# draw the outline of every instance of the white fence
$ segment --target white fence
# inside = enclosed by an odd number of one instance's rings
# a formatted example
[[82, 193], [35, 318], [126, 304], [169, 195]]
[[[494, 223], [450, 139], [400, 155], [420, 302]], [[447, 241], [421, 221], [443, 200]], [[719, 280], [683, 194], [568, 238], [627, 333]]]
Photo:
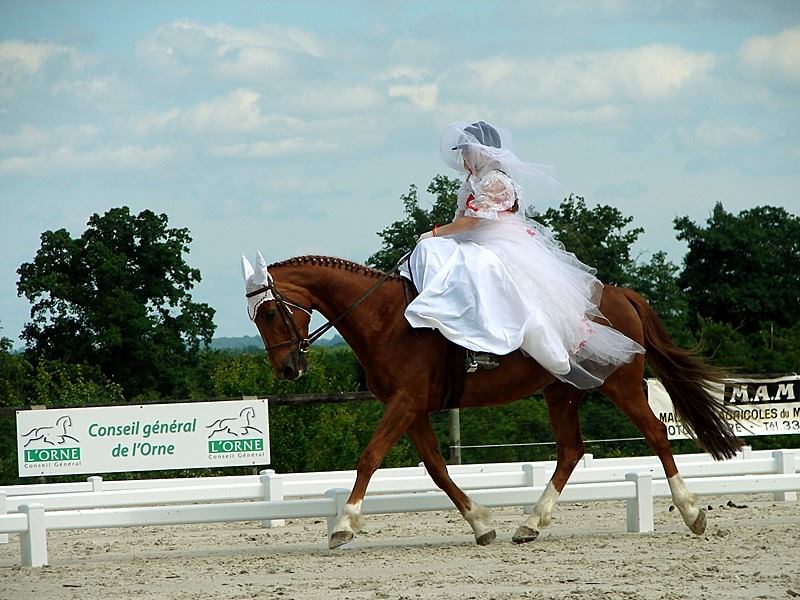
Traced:
[[[257, 476], [121, 481], [106, 481], [94, 476], [83, 482], [0, 487], [0, 537], [8, 538], [8, 533], [20, 533], [21, 563], [26, 566], [47, 565], [47, 530], [261, 520], [268, 526], [280, 525], [286, 518], [327, 518], [329, 534], [355, 480], [355, 471], [289, 474], [266, 471]], [[559, 501], [566, 502], [625, 500], [628, 532], [653, 531], [653, 498], [671, 495], [660, 463], [656, 457], [597, 459], [588, 454], [574, 472]], [[800, 450], [752, 451], [746, 447], [735, 459], [717, 463], [704, 454], [676, 456], [676, 462], [691, 491], [698, 494], [774, 493], [778, 499], [795, 500], [800, 486]], [[457, 465], [449, 468], [454, 481], [480, 503], [488, 507], [529, 506], [539, 497], [554, 469], [555, 462]], [[454, 509], [449, 499], [436, 488], [422, 467], [377, 470], [361, 509], [368, 514]]]

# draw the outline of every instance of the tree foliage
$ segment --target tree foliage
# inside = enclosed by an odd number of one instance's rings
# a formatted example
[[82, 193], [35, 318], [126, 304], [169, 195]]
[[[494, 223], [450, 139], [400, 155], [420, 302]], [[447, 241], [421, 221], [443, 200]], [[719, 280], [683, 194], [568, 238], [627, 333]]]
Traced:
[[692, 346], [696, 343], [688, 327], [688, 298], [677, 282], [679, 267], [668, 260], [664, 252], [655, 252], [648, 262], [638, 262], [631, 267], [627, 274], [629, 286], [643, 296], [658, 314], [675, 342], [685, 347]]
[[200, 272], [183, 261], [192, 238], [186, 228], [169, 228], [167, 216], [146, 210], [133, 216], [126, 206], [90, 216], [86, 231], [75, 239], [64, 229], [43, 232], [41, 246], [32, 262], [23, 264], [19, 269], [18, 293], [32, 302], [31, 320], [24, 328], [22, 335], [33, 357], [97, 366], [104, 374], [122, 387], [128, 397], [154, 392], [166, 397], [185, 392], [185, 372], [194, 367], [201, 344], [209, 344], [214, 330], [212, 307], [193, 302], [189, 291], [200, 278]]
[[634, 218], [625, 216], [617, 209], [607, 205], [598, 205], [589, 209], [583, 197], [571, 194], [558, 208], [551, 208], [540, 214], [536, 213], [531, 214], [536, 220], [553, 229], [558, 239], [568, 251], [573, 253], [584, 263], [596, 269], [598, 278], [605, 283], [626, 286], [631, 285], [631, 272], [635, 264], [630, 248], [644, 230], [640, 227], [629, 228]]
[[23, 406], [25, 402], [25, 386], [30, 377], [31, 369], [29, 363], [17, 355], [12, 353], [12, 339], [0, 336], [0, 406]]
[[405, 215], [403, 219], [394, 222], [377, 234], [382, 240], [382, 248], [367, 259], [367, 264], [387, 272], [394, 267], [403, 255], [412, 250], [419, 235], [430, 230], [437, 224], [443, 224], [451, 221], [455, 210], [457, 192], [460, 186], [460, 180], [441, 175], [436, 175], [426, 191], [433, 195], [435, 199], [430, 209], [427, 210], [419, 206], [417, 187], [412, 184], [407, 193], [401, 196]]
[[800, 219], [780, 207], [762, 206], [743, 211], [737, 215], [727, 212], [719, 202], [703, 228], [685, 217], [674, 220], [678, 238], [687, 242], [688, 250], [684, 260], [685, 266], [678, 280], [689, 299], [689, 308], [696, 324], [700, 317], [731, 325], [744, 333], [756, 333], [766, 322], [778, 327], [788, 327], [800, 321]]

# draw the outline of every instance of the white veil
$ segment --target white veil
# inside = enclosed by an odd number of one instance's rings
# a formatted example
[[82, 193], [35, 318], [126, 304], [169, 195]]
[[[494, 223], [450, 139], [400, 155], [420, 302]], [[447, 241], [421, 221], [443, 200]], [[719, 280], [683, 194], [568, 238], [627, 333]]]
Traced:
[[440, 139], [440, 152], [446, 165], [461, 173], [467, 173], [464, 163], [465, 157], [473, 167], [479, 177], [489, 169], [497, 169], [507, 174], [521, 190], [520, 199], [524, 206], [526, 198], [539, 203], [555, 199], [561, 186], [553, 176], [554, 170], [552, 166], [524, 162], [517, 157], [512, 150], [512, 141], [510, 132], [480, 120], [472, 123], [457, 121], [446, 126]]

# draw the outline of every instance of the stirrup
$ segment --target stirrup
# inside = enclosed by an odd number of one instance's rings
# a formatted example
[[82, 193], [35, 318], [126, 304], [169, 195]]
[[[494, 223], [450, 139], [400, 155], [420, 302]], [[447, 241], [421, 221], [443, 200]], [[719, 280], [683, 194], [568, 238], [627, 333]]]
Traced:
[[479, 369], [490, 370], [501, 366], [496, 355], [484, 352], [477, 352], [468, 350], [465, 363], [466, 373], [473, 373]]

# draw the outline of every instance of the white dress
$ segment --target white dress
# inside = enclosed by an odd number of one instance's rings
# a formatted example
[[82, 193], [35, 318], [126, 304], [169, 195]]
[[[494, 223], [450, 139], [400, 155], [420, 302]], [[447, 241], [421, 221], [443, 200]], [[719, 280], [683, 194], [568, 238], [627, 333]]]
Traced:
[[454, 343], [472, 350], [502, 355], [521, 349], [558, 378], [582, 389], [597, 387], [621, 364], [631, 361], [636, 353], [644, 353], [643, 347], [612, 328], [590, 320], [602, 316], [598, 308], [603, 286], [592, 270], [566, 251], [543, 226], [509, 210], [519, 195], [519, 189], [505, 173], [493, 169], [479, 179], [469, 176], [459, 191], [456, 218], [462, 215], [481, 220], [466, 232], [421, 240], [400, 272], [413, 281], [420, 293], [406, 308], [405, 315], [412, 327], [436, 329]]

